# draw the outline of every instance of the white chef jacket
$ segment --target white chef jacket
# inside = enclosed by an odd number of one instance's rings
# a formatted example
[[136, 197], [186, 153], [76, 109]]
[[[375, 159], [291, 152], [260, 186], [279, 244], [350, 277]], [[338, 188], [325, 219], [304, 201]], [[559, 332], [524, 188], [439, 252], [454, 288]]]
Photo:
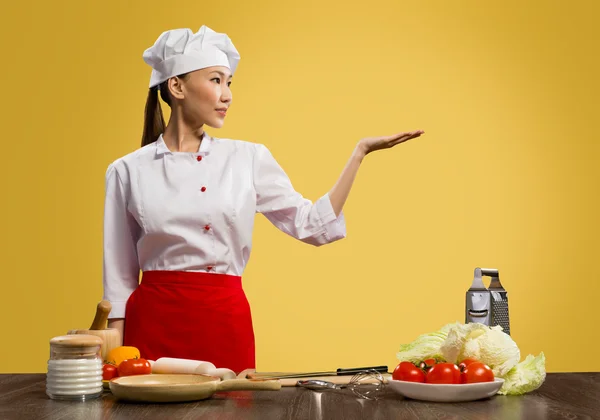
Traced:
[[112, 303], [110, 318], [124, 318], [126, 301], [139, 284], [139, 271], [162, 270], [208, 272], [241, 276], [250, 256], [255, 213], [261, 213], [280, 230], [303, 242], [317, 246], [340, 240], [346, 236], [346, 226], [343, 211], [337, 218], [327, 193], [314, 203], [295, 191], [287, 175], [264, 145], [238, 140], [215, 138], [205, 133], [198, 152], [170, 152], [161, 135], [156, 141], [114, 161], [107, 169], [104, 217], [103, 256], [103, 275], [104, 299]]

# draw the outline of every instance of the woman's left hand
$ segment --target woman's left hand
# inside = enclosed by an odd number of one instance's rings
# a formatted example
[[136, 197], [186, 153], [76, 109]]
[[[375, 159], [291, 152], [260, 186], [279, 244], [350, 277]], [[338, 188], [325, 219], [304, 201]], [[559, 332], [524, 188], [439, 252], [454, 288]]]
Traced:
[[364, 138], [360, 140], [358, 145], [362, 152], [366, 155], [374, 151], [384, 149], [391, 148], [399, 144], [418, 137], [422, 135], [425, 132], [422, 130], [416, 130], [418, 131], [406, 132], [389, 136], [375, 137]]
[[407, 132], [389, 136], [366, 138], [360, 140], [354, 150], [352, 155], [335, 185], [329, 192], [329, 196], [336, 218], [340, 214], [348, 196], [359, 168], [363, 159], [367, 154], [376, 150], [391, 148], [398, 144], [420, 136], [425, 132], [421, 130]]

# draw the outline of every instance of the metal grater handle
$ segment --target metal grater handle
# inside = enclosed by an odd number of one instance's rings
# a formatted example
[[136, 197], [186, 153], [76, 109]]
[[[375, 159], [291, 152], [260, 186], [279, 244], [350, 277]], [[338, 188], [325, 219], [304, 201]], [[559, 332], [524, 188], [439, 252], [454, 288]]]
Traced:
[[499, 273], [499, 270], [497, 269], [483, 268], [481, 269], [482, 275], [494, 277], [498, 277]]
[[499, 274], [499, 270], [497, 269], [489, 269], [483, 268], [485, 269], [481, 269], [482, 275], [491, 277], [491, 280], [489, 288], [491, 290], [500, 290], [504, 291], [505, 290], [502, 285], [500, 281]]

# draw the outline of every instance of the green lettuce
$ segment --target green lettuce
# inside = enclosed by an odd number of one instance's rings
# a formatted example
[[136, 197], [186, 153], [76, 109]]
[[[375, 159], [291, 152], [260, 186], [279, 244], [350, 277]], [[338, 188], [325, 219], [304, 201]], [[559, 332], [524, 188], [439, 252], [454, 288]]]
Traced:
[[419, 336], [411, 343], [401, 345], [397, 355], [398, 360], [403, 361], [409, 361], [414, 363], [418, 363], [429, 358], [434, 358], [438, 360], [445, 359], [441, 351], [441, 347], [447, 338], [450, 330], [458, 325], [458, 323], [453, 324], [449, 324], [443, 327], [438, 331], [431, 333], [423, 334]]
[[468, 358], [479, 360], [489, 366], [493, 370], [495, 377], [503, 377], [514, 367], [519, 363], [521, 355], [518, 346], [510, 336], [502, 331], [502, 326], [489, 327], [485, 325], [477, 323], [470, 323], [456, 326], [449, 332], [447, 340], [441, 345], [441, 350], [445, 360], [451, 363], [456, 363]]
[[546, 378], [545, 363], [545, 356], [543, 352], [535, 358], [533, 355], [528, 355], [525, 360], [518, 364], [512, 369], [507, 374], [504, 378], [505, 381], [499, 393], [503, 395], [521, 395], [536, 390], [542, 385]]

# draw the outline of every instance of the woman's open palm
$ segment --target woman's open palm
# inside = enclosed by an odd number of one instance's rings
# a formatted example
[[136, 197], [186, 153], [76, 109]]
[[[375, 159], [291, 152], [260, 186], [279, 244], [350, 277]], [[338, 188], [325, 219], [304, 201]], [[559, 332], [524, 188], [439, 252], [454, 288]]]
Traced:
[[373, 137], [364, 138], [360, 140], [360, 144], [366, 154], [370, 153], [374, 151], [384, 149], [391, 148], [399, 144], [418, 137], [422, 135], [425, 132], [422, 130], [416, 130], [418, 131], [405, 132], [389, 136]]

